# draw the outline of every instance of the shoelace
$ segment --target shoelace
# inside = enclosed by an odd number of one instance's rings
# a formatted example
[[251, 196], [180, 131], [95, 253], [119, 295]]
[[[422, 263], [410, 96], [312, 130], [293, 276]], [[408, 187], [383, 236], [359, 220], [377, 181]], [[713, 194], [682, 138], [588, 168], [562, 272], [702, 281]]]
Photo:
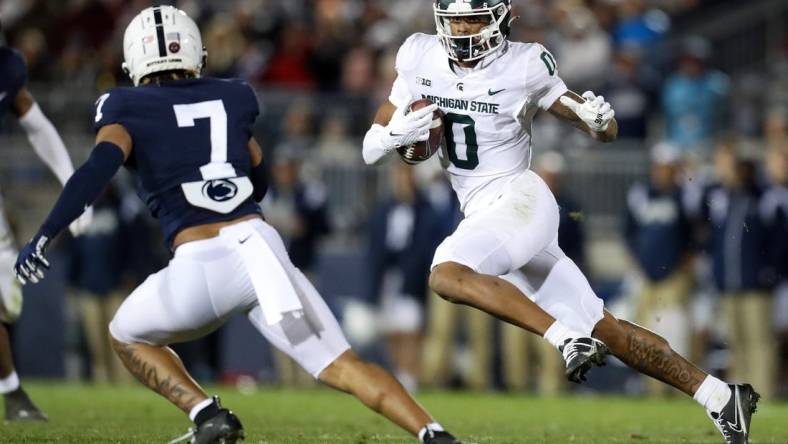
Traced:
[[725, 422], [722, 416], [723, 415], [718, 415], [718, 417], [714, 420], [716, 424], [718, 429], [720, 430], [727, 442], [728, 442], [732, 439], [732, 435], [729, 429], [725, 426], [724, 422]]
[[566, 361], [569, 361], [573, 359], [581, 353], [580, 347], [591, 348], [591, 346], [586, 344], [581, 344], [573, 341], [568, 344], [564, 347], [563, 354]]
[[196, 430], [196, 428], [190, 428], [187, 433], [176, 438], [175, 438], [167, 443], [170, 444], [177, 444], [177, 443], [189, 440], [194, 437]]

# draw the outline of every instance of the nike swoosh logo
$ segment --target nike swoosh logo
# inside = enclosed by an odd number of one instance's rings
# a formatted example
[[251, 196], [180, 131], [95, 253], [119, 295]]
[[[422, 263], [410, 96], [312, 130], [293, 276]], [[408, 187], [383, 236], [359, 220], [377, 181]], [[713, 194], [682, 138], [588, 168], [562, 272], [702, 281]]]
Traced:
[[729, 420], [728, 423], [729, 427], [734, 431], [740, 433], [742, 432], [742, 428], [740, 424], [741, 412], [740, 392], [737, 386], [734, 393], [735, 399], [734, 398], [735, 406], [735, 422], [731, 423]]
[[393, 137], [398, 137], [406, 135], [404, 134], [396, 134], [392, 132], [390, 132], [390, 136]]
[[241, 244], [243, 244], [251, 238], [251, 235], [247, 236], [247, 237], [243, 239], [238, 241]]
[[488, 95], [493, 96], [505, 90], [505, 88], [503, 89], [499, 89], [501, 90], [494, 91], [491, 89], [488, 90]]

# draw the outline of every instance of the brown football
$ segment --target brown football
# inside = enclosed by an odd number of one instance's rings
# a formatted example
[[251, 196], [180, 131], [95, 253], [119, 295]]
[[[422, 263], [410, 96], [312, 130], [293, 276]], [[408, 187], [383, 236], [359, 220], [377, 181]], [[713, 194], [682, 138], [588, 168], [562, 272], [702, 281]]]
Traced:
[[[428, 159], [439, 150], [443, 134], [444, 128], [442, 118], [444, 113], [438, 108], [433, 114], [433, 119], [428, 140], [423, 142], [418, 142], [410, 145], [397, 148], [397, 151], [404, 162], [408, 164], [415, 165]], [[409, 105], [408, 112], [414, 111], [430, 105], [434, 103], [427, 99], [418, 99]]]

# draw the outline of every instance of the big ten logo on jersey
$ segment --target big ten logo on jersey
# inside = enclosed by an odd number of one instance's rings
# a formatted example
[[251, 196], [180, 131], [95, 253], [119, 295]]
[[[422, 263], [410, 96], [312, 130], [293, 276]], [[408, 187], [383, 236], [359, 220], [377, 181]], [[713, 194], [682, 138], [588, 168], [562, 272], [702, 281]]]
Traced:
[[426, 78], [420, 77], [416, 77], [417, 84], [421, 86], [431, 87], [433, 85], [432, 84], [431, 80]]
[[253, 185], [247, 176], [239, 177], [231, 163], [227, 162], [227, 114], [222, 100], [211, 100], [197, 103], [173, 105], [173, 109], [179, 128], [194, 127], [197, 119], [209, 119], [210, 137], [210, 161], [199, 168], [203, 180], [180, 184], [185, 197], [191, 205], [224, 214], [228, 214], [248, 199], [253, 194]]

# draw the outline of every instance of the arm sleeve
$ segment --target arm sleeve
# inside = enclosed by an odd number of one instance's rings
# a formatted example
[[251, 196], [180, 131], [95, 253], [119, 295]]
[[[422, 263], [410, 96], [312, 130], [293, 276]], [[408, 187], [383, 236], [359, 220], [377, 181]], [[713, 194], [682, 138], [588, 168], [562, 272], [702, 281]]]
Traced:
[[392, 151], [385, 148], [381, 141], [381, 137], [385, 131], [385, 128], [379, 124], [373, 124], [366, 134], [363, 140], [362, 155], [364, 162], [368, 165], [373, 165], [378, 163], [388, 155]]
[[74, 171], [71, 160], [64, 144], [56, 129], [43, 113], [37, 103], [33, 103], [32, 107], [19, 119], [19, 123], [25, 131], [30, 142], [33, 147], [35, 152], [57, 177], [61, 184], [65, 184], [68, 179]]
[[530, 56], [527, 69], [526, 80], [526, 90], [529, 96], [529, 102], [544, 110], [549, 109], [557, 99], [568, 91], [568, 89], [562, 79], [558, 76], [557, 65], [555, 59], [550, 52], [541, 45], [537, 45], [529, 51]]
[[122, 150], [115, 144], [108, 142], [100, 142], [93, 150], [90, 157], [67, 181], [61, 194], [41, 228], [40, 232], [51, 239], [55, 237], [58, 233], [81, 215], [87, 206], [91, 205], [100, 194], [123, 163], [124, 157]]

